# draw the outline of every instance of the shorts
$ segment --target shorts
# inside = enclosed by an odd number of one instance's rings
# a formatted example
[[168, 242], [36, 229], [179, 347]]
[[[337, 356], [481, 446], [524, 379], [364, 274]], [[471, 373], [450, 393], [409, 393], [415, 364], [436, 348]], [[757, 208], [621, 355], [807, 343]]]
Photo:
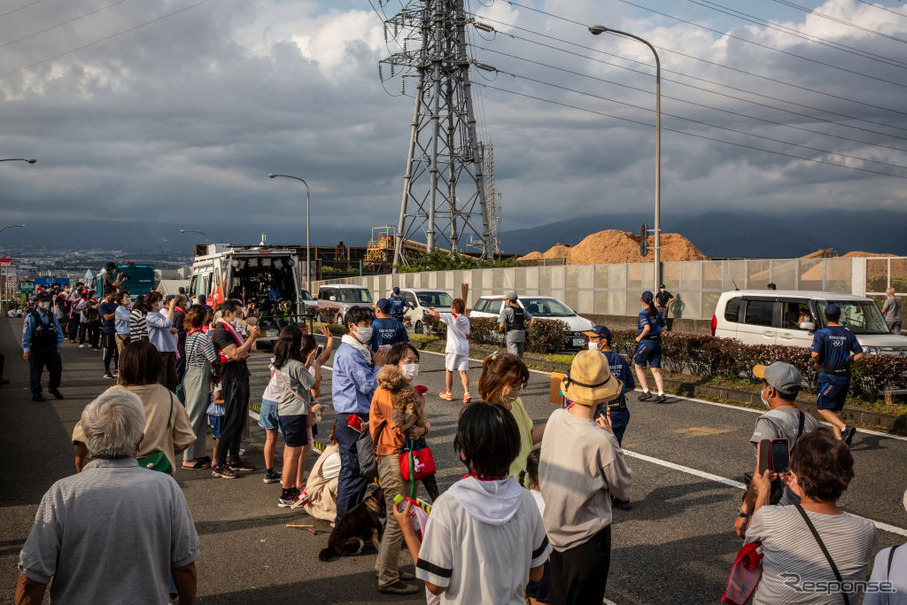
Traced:
[[661, 367], [662, 345], [661, 341], [657, 340], [642, 340], [640, 343], [634, 358], [635, 365], [645, 367], [647, 363], [652, 369], [658, 369]]
[[468, 371], [469, 367], [469, 360], [468, 355], [465, 355], [453, 353], [446, 353], [445, 358], [445, 368], [449, 371]]
[[538, 582], [530, 580], [526, 587], [526, 595], [531, 598], [540, 603], [554, 603], [550, 580], [550, 566], [547, 560], [543, 566], [543, 576]]
[[829, 410], [835, 412], [839, 412], [843, 409], [849, 386], [849, 382], [844, 383], [824, 383], [819, 386], [817, 402], [817, 409], [822, 410]]
[[223, 424], [223, 420], [224, 416], [210, 416], [209, 414], [208, 418], [209, 424], [212, 430], [213, 436], [216, 439], [220, 439]]
[[277, 403], [263, 398], [261, 402], [258, 424], [263, 429], [268, 430], [279, 429], [278, 424]]
[[286, 445], [290, 447], [301, 447], [308, 444], [308, 432], [307, 415], [292, 415], [288, 416], [279, 416], [279, 425], [283, 432]]

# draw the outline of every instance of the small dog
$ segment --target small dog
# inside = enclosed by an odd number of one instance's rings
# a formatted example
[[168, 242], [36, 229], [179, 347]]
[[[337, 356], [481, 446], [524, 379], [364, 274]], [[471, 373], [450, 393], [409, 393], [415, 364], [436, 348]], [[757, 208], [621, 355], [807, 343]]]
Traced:
[[349, 510], [337, 524], [329, 536], [328, 546], [320, 551], [319, 556], [320, 561], [332, 561], [343, 556], [351, 556], [359, 554], [362, 550], [366, 540], [372, 540], [375, 547], [378, 548], [383, 531], [383, 520], [386, 516], [386, 509], [383, 490], [379, 487], [366, 497], [361, 503]]
[[377, 386], [391, 392], [391, 401], [393, 408], [392, 418], [397, 427], [404, 431], [416, 426], [424, 427], [423, 411], [424, 399], [418, 395], [415, 389], [411, 386], [398, 367], [394, 365], [384, 365], [376, 377]]

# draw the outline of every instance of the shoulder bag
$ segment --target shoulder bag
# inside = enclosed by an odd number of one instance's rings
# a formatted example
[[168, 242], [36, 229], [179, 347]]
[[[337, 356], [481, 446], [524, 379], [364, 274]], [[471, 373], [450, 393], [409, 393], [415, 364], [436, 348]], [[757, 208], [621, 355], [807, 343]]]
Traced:
[[[818, 532], [801, 505], [797, 504], [796, 507], [799, 512], [802, 516], [813, 535], [820, 547], [829, 564], [838, 583], [842, 585], [843, 579], [824, 543], [818, 533]], [[848, 594], [842, 591], [842, 595], [845, 605], [850, 605]]]
[[[145, 468], [156, 471], [163, 472], [169, 474], [173, 473], [173, 468], [169, 460], [163, 451], [157, 451], [137, 460], [139, 465]], [[167, 428], [171, 428], [172, 423], [173, 405], [173, 393], [170, 391], [170, 411], [168, 419]]]
[[406, 444], [403, 451], [399, 456], [399, 461], [403, 480], [410, 483], [410, 497], [413, 497], [415, 480], [421, 480], [436, 475], [436, 465], [431, 451], [427, 445], [423, 445], [410, 437], [410, 431], [406, 431]]
[[[378, 477], [376, 446], [371, 436], [367, 423], [362, 429], [357, 439], [356, 444], [360, 475], [369, 479], [374, 479]], [[378, 438], [384, 429], [383, 425], [378, 431]]]
[[762, 575], [762, 565], [763, 551], [761, 542], [751, 542], [743, 545], [736, 558], [729, 577], [726, 589], [721, 598], [721, 603], [726, 603], [732, 605], [744, 605], [751, 598], [757, 587]]

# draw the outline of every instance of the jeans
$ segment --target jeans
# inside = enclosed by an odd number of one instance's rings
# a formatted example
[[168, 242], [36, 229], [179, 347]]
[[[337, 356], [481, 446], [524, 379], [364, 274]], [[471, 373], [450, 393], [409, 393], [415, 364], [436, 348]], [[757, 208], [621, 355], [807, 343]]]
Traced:
[[221, 432], [220, 442], [217, 448], [217, 467], [224, 467], [228, 453], [234, 461], [239, 458], [239, 447], [245, 418], [248, 414], [248, 405], [250, 393], [250, 387], [248, 378], [243, 380], [223, 383], [223, 391], [225, 412]]
[[[363, 498], [369, 481], [360, 474], [359, 464], [356, 443], [360, 433], [349, 427], [347, 419], [354, 414], [342, 414], [337, 414], [335, 438], [338, 443], [341, 466], [338, 483], [337, 502], [337, 511], [335, 522], [339, 522], [346, 512], [360, 503]], [[365, 430], [367, 430], [368, 420], [368, 414], [360, 414]]]

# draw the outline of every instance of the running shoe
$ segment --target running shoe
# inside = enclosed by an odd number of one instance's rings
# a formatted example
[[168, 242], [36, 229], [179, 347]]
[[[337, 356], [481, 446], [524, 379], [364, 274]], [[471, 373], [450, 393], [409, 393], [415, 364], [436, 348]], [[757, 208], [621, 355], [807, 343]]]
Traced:
[[842, 432], [842, 438], [847, 445], [850, 446], [854, 436], [856, 432], [856, 428], [852, 426], [847, 426]]
[[103, 375], [104, 378], [112, 379], [113, 377], [113, 375], [109, 372], [105, 372]]
[[284, 490], [281, 496], [278, 500], [278, 507], [283, 508], [293, 507], [296, 502], [298, 502], [299, 495], [295, 488], [291, 488], [290, 490]]
[[441, 392], [439, 395], [440, 398], [446, 400], [450, 401], [454, 398], [451, 392]]
[[667, 398], [665, 394], [663, 392], [662, 394], [656, 395], [654, 399], [654, 403], [665, 403], [667, 402]]
[[220, 467], [212, 464], [211, 470], [212, 476], [227, 479], [235, 479], [237, 475], [228, 468], [224, 467]]
[[647, 391], [645, 391], [639, 395], [637, 399], [640, 401], [645, 401], [651, 399], [652, 399], [653, 396], [651, 392]]
[[471, 397], [470, 393], [466, 392], [463, 397], [463, 403], [466, 404], [470, 403], [471, 401]]
[[275, 469], [267, 470], [263, 480], [264, 484], [269, 484], [281, 481], [282, 476], [280, 472]]
[[248, 472], [256, 470], [256, 467], [252, 465], [247, 463], [241, 458], [237, 458], [236, 460], [232, 460], [227, 462], [227, 468], [235, 472], [238, 471], [244, 472]]

